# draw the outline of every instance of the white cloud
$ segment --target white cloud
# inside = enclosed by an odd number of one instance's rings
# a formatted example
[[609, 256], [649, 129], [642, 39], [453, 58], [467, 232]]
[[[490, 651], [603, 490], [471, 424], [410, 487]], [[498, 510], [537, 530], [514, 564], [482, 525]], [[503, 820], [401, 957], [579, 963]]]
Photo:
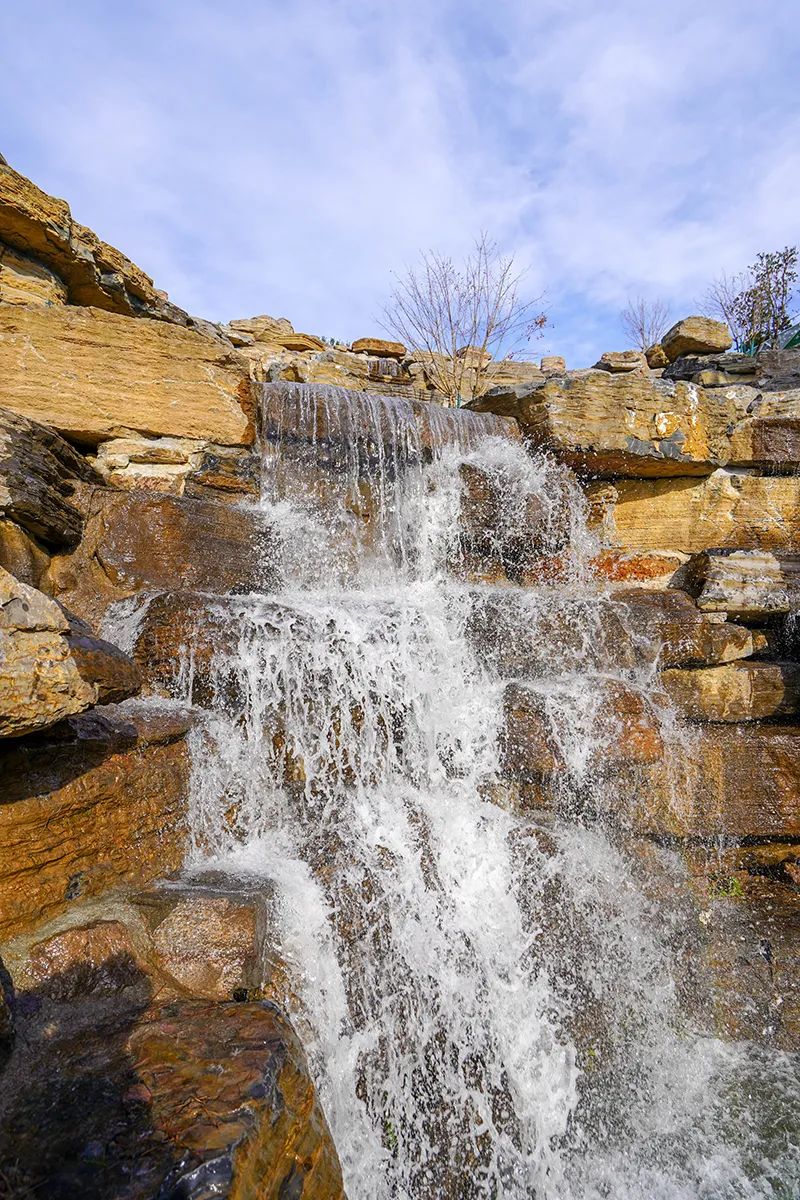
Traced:
[[43, 186], [67, 196], [77, 216], [139, 261], [186, 308], [218, 319], [261, 311], [290, 316], [299, 327], [350, 338], [371, 331], [392, 271], [430, 244], [458, 252], [484, 227], [531, 264], [531, 289], [545, 286], [559, 321], [546, 344], [579, 361], [617, 341], [616, 313], [630, 290], [663, 293], [685, 308], [719, 269], [742, 267], [759, 248], [796, 240], [800, 154], [790, 55], [796, 17], [791, 0], [775, 0], [767, 16], [742, 0], [674, 1], [668, 10], [620, 0], [599, 7], [590, 0], [495, 0], [494, 5], [437, 3], [246, 2], [226, 12], [214, 2], [106, 7], [80, 0], [67, 10], [43, 2], [2, 18], [6, 61], [0, 74], [0, 103], [26, 97], [3, 153]]

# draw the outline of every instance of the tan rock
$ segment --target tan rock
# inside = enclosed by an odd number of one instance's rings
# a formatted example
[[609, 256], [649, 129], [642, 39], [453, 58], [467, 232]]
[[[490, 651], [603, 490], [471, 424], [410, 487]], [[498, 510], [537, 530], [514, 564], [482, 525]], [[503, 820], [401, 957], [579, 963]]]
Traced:
[[326, 345], [324, 341], [314, 335], [294, 331], [279, 334], [277, 339], [278, 344], [291, 351], [319, 351], [324, 350]]
[[456, 357], [464, 361], [469, 367], [476, 368], [485, 368], [493, 358], [490, 352], [481, 346], [471, 345], [460, 346], [456, 351]]
[[641, 371], [646, 369], [648, 365], [647, 359], [642, 352], [633, 350], [614, 352], [604, 352], [593, 369], [605, 370], [613, 374], [625, 373], [636, 370]]
[[680, 713], [695, 721], [738, 722], [786, 716], [797, 712], [800, 705], [800, 664], [743, 661], [713, 667], [664, 671], [661, 676], [662, 684]]
[[52, 725], [66, 717], [84, 711], [96, 702], [98, 693], [94, 686], [83, 679], [65, 636], [68, 625], [58, 606], [34, 589], [23, 584], [4, 571], [0, 571], [0, 737], [15, 737]]
[[695, 385], [662, 381], [637, 371], [618, 374], [591, 369], [548, 380], [543, 384], [522, 385], [508, 390], [493, 389], [468, 406], [472, 409], [515, 417], [530, 445], [548, 450], [570, 466], [602, 477], [627, 476], [639, 477], [707, 474], [728, 459], [729, 429], [739, 415], [734, 403], [710, 397]]
[[691, 316], [674, 324], [661, 339], [661, 344], [665, 354], [670, 362], [681, 356], [688, 354], [708, 354], [728, 351], [732, 344], [732, 338], [728, 327], [722, 322], [701, 316]]
[[352, 342], [351, 349], [353, 353], [373, 355], [380, 358], [388, 358], [403, 359], [407, 353], [406, 347], [402, 343], [378, 338], [362, 338]]
[[121, 921], [100, 919], [81, 926], [67, 928], [33, 943], [13, 973], [17, 987], [35, 991], [53, 1000], [68, 1001], [88, 994], [112, 994], [128, 983], [134, 982], [141, 973], [142, 959], [131, 933]]
[[68, 734], [63, 731], [0, 746], [0, 937], [8, 938], [44, 923], [62, 911], [78, 896], [95, 896], [123, 882], [138, 888], [180, 867], [185, 850], [189, 758], [184, 739], [189, 719], [173, 710], [159, 714], [130, 702], [117, 709], [108, 707], [102, 716], [89, 712], [70, 719]]
[[86, 460], [52, 430], [6, 409], [0, 409], [0, 516], [4, 517], [50, 545], [71, 546], [79, 540], [82, 524], [80, 512], [70, 498], [82, 482], [97, 482], [97, 477]]
[[614, 484], [589, 484], [587, 490], [590, 502], [590, 523], [605, 547], [634, 551], [669, 550], [692, 554], [712, 548], [762, 548], [779, 554], [794, 549], [800, 537], [800, 495], [796, 480], [790, 477], [749, 475], [718, 470], [704, 479], [623, 479]]
[[647, 348], [645, 352], [645, 357], [647, 365], [652, 369], [660, 369], [666, 366], [669, 361], [663, 347], [659, 342]]
[[273, 343], [277, 345], [281, 344], [279, 338], [295, 334], [291, 321], [285, 318], [276, 318], [266, 315], [261, 315], [250, 318], [230, 321], [227, 326], [222, 328], [249, 335], [257, 342]]
[[676, 579], [683, 576], [683, 569], [690, 560], [688, 555], [673, 551], [630, 552], [622, 550], [603, 550], [592, 559], [592, 570], [597, 577], [615, 585], [638, 586], [663, 590], [675, 583]]
[[540, 368], [541, 372], [546, 375], [554, 374], [556, 375], [566, 373], [566, 361], [563, 356], [555, 355], [548, 355], [541, 358]]
[[109, 604], [144, 591], [161, 591], [185, 588], [218, 593], [267, 589], [277, 580], [273, 531], [256, 510], [242, 509], [212, 500], [96, 488], [87, 502], [84, 538], [74, 553], [53, 558], [47, 576], [48, 588], [67, 606], [99, 626]]
[[725, 612], [739, 619], [761, 621], [777, 615], [785, 615], [800, 608], [800, 556], [791, 554], [776, 555], [768, 551], [753, 549], [729, 552], [708, 551], [693, 557], [687, 571], [684, 585], [694, 598], [699, 609], [708, 612]]
[[242, 999], [242, 994], [258, 998], [263, 984], [265, 919], [263, 902], [257, 897], [215, 895], [199, 887], [173, 891], [165, 889], [137, 898], [137, 902], [151, 921], [150, 934], [160, 968], [192, 994], [215, 1000]]
[[35, 260], [11, 248], [0, 243], [0, 303], [23, 305], [36, 304], [43, 305], [66, 304], [67, 290], [62, 280], [53, 272]]
[[89, 305], [116, 313], [169, 316], [169, 307], [163, 294], [155, 289], [151, 279], [119, 251], [99, 240], [93, 232], [75, 222], [65, 201], [49, 196], [29, 180], [6, 165], [0, 164], [0, 241], [38, 263], [60, 278], [68, 292], [68, 303], [75, 305]]
[[6, 306], [0, 309], [0, 376], [3, 380], [3, 399], [7, 408], [50, 426], [78, 441], [92, 444], [133, 431], [152, 436], [162, 435], [210, 440], [221, 444], [246, 445], [254, 440], [254, 401], [246, 371], [238, 355], [223, 342], [162, 321], [135, 320], [93, 309]]

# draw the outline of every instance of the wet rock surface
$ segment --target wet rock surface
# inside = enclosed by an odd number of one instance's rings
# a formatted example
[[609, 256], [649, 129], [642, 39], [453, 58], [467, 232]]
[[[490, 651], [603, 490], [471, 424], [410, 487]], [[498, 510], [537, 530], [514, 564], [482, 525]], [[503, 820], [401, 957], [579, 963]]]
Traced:
[[0, 936], [9, 937], [66, 909], [77, 898], [98, 894], [122, 883], [139, 887], [180, 866], [185, 852], [189, 759], [185, 738], [190, 718], [177, 710], [155, 710], [130, 701], [122, 706], [86, 713], [54, 726], [50, 731], [13, 742], [0, 743]]
[[284, 1200], [288, 1196], [336, 1200], [343, 1195], [338, 1162], [296, 1038], [280, 1013], [269, 1003], [216, 1003], [185, 997], [158, 1002], [149, 980], [122, 950], [105, 961], [103, 977], [82, 978], [77, 993], [72, 978], [78, 968], [66, 968], [57, 979], [22, 993], [25, 1032], [6, 1066], [0, 1103], [0, 1166], [11, 1196], [106, 1198], [200, 1200], [217, 1194], [248, 1200]]

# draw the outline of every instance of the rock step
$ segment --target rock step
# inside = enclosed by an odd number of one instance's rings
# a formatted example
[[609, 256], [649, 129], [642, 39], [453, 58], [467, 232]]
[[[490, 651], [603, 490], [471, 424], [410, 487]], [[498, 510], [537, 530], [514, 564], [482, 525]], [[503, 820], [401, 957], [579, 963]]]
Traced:
[[185, 853], [187, 801], [190, 765], [186, 737], [192, 719], [189, 713], [173, 708], [132, 701], [77, 715], [40, 734], [0, 744], [0, 938], [8, 938], [65, 910], [76, 898], [97, 895], [122, 883], [137, 888], [180, 867]]
[[703, 612], [725, 612], [737, 619], [757, 622], [788, 614], [800, 608], [800, 555], [788, 553], [775, 554], [767, 550], [751, 549], [747, 550], [708, 550], [692, 558], [685, 574], [684, 588], [694, 597], [697, 607]]

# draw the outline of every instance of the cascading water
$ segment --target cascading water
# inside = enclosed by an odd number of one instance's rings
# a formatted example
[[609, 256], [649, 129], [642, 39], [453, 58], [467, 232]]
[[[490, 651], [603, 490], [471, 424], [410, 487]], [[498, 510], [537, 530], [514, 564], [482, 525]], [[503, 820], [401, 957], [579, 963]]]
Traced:
[[[669, 949], [670, 913], [646, 895], [634, 856], [577, 813], [609, 807], [603, 765], [621, 731], [601, 700], [608, 680], [649, 689], [654, 658], [616, 669], [602, 618], [613, 601], [594, 590], [585, 565], [591, 550], [579, 489], [554, 462], [529, 457], [495, 419], [329, 388], [265, 387], [262, 516], [278, 539], [285, 582], [280, 593], [225, 601], [230, 639], [211, 664], [211, 707], [194, 735], [193, 864], [260, 874], [275, 885], [286, 974], [283, 999], [301, 1030], [339, 1153], [349, 1200], [496, 1197], [572, 1200], [795, 1196], [800, 1174], [790, 1112], [797, 1097], [785, 1059], [700, 1035], [679, 1005]], [[492, 635], [492, 605], [511, 611], [538, 651], [527, 675], [562, 760], [559, 812], [519, 812], [502, 780], [504, 694], [515, 671]], [[558, 583], [515, 587], [534, 530], [539, 560], [558, 563]], [[484, 559], [506, 561], [512, 581], [500, 586], [464, 582], [477, 546]], [[653, 849], [658, 871], [675, 880], [677, 856]], [[191, 695], [191, 658], [180, 678]]]

